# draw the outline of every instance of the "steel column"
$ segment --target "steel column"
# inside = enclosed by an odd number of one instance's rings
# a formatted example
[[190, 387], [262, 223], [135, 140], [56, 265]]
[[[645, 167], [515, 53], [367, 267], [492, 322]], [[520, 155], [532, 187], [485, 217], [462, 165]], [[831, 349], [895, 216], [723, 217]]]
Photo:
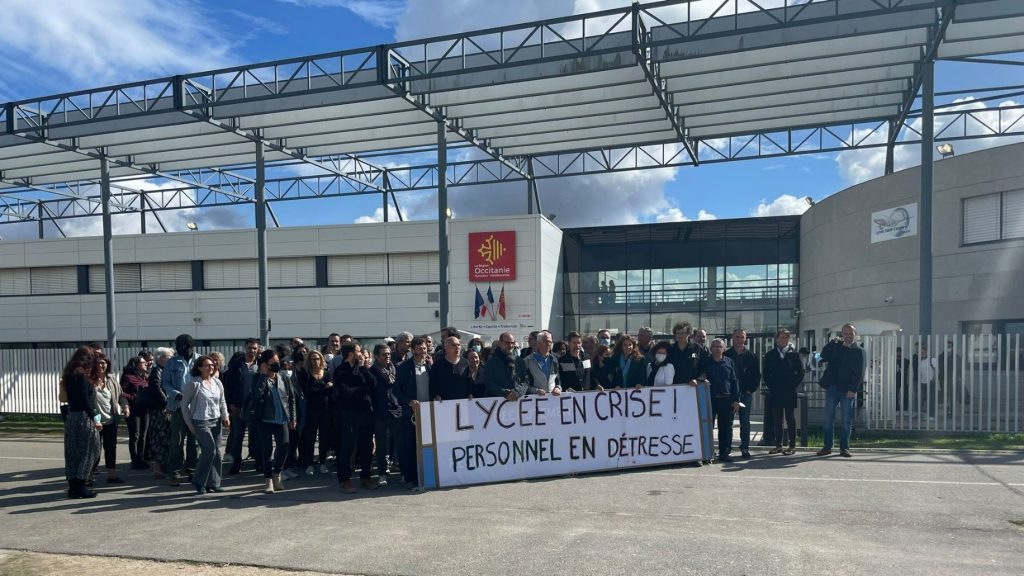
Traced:
[[438, 204], [438, 227], [439, 267], [439, 322], [442, 329], [449, 325], [449, 298], [448, 237], [449, 211], [446, 180], [447, 164], [446, 125], [443, 120], [437, 120]]
[[140, 192], [140, 196], [139, 207], [140, 212], [141, 234], [144, 235], [147, 233], [146, 222], [146, 203], [144, 199], [144, 192]]
[[894, 172], [894, 154], [895, 140], [894, 131], [899, 129], [893, 120], [889, 120], [888, 123], [888, 129], [886, 150], [885, 171], [886, 176]]
[[38, 229], [38, 238], [43, 240], [45, 236], [44, 231], [44, 205], [42, 201], [37, 203]]
[[934, 59], [924, 61], [922, 79], [922, 123], [920, 196], [919, 221], [919, 333], [925, 335], [932, 334], [932, 214], [933, 180], [934, 130]]
[[101, 174], [100, 183], [102, 214], [103, 244], [105, 284], [105, 294], [107, 335], [106, 348], [112, 367], [116, 362], [117, 346], [115, 304], [115, 288], [112, 243], [112, 221], [110, 207], [111, 189], [109, 171], [109, 162], [106, 154], [101, 154], [100, 159], [100, 170]]
[[256, 149], [255, 217], [257, 236], [258, 268], [258, 325], [260, 341], [264, 347], [269, 347], [269, 332], [268, 303], [267, 242], [267, 205], [265, 195], [265, 177], [264, 144], [262, 140], [255, 141]]

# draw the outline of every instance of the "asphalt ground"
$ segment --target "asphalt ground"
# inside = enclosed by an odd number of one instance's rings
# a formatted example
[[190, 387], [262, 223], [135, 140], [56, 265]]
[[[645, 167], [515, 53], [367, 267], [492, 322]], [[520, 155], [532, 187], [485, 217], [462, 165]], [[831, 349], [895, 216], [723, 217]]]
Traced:
[[858, 452], [853, 459], [815, 457], [810, 450], [787, 457], [756, 452], [751, 460], [702, 467], [668, 467], [413, 493], [395, 486], [351, 496], [339, 494], [333, 475], [287, 481], [285, 492], [263, 495], [261, 478], [249, 472], [226, 480], [224, 494], [197, 496], [186, 485], [175, 489], [145, 473], [121, 469], [128, 483], [110, 488], [98, 481], [99, 497], [89, 500], [64, 500], [62, 445], [59, 436], [0, 437], [0, 549], [242, 564], [352, 574], [627, 574], [635, 576], [654, 574], [1024, 574], [1024, 454]]

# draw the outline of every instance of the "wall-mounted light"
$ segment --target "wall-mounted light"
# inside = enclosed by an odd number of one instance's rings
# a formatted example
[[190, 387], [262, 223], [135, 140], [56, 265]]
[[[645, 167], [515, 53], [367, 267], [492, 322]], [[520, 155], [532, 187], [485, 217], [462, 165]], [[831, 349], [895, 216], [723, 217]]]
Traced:
[[196, 231], [200, 228], [199, 227], [198, 223], [194, 222], [187, 222], [185, 225], [187, 229], [192, 231]]
[[805, 196], [803, 199], [805, 203], [809, 206], [814, 206], [815, 202], [813, 198], [809, 196]]
[[953, 145], [950, 143], [944, 143], [937, 146], [936, 149], [942, 156], [944, 158], [955, 156], [955, 151]]

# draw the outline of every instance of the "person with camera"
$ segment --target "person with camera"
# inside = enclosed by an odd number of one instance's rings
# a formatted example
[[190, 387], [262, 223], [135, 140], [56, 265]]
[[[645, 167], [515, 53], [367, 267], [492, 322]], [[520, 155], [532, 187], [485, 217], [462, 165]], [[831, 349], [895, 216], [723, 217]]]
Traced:
[[840, 454], [844, 457], [851, 457], [850, 442], [856, 399], [863, 382], [865, 366], [865, 357], [863, 349], [856, 342], [857, 331], [853, 324], [845, 324], [841, 331], [841, 337], [832, 339], [821, 351], [821, 361], [826, 362], [827, 366], [820, 383], [826, 391], [826, 400], [824, 408], [824, 437], [823, 448], [817, 452], [817, 456], [825, 456], [832, 453], [834, 438], [835, 407], [840, 405], [842, 420], [842, 429], [840, 439]]

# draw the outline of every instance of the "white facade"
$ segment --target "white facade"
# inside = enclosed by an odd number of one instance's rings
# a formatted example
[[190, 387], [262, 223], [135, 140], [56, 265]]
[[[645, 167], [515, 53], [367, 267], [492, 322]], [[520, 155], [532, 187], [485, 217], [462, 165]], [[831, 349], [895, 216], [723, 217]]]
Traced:
[[[295, 336], [322, 338], [333, 331], [365, 338], [381, 337], [407, 330], [416, 334], [434, 332], [440, 327], [439, 310], [437, 222], [403, 222], [268, 229], [270, 338], [283, 339]], [[184, 332], [200, 340], [236, 340], [258, 335], [255, 230], [115, 236], [113, 250], [120, 283], [115, 299], [118, 341], [167, 341]], [[541, 216], [450, 221], [450, 324], [494, 338], [505, 327], [520, 336], [538, 328], [561, 328], [561, 290], [559, 269], [561, 231]], [[102, 238], [0, 241], [0, 343], [29, 343], [104, 341], [107, 335], [102, 276]], [[472, 231], [516, 231], [517, 278], [505, 284], [506, 320], [474, 319], [475, 285], [468, 281], [468, 234]], [[88, 269], [88, 282], [82, 287], [81, 268]], [[196, 277], [196, 261], [201, 262], [203, 279]], [[492, 286], [496, 302], [501, 286]]]

